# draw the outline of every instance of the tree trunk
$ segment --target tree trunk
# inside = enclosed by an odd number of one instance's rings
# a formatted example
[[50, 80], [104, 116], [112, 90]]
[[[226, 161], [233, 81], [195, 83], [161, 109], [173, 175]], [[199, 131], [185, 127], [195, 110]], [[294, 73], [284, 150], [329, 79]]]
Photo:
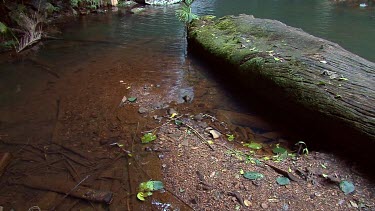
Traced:
[[246, 15], [228, 16], [218, 19], [211, 16], [207, 16], [193, 22], [189, 28], [189, 46], [193, 48], [199, 48], [219, 62], [223, 61], [233, 67], [226, 69], [232, 71], [248, 85], [273, 102], [277, 99], [284, 102], [288, 101], [304, 109], [318, 114], [352, 130], [374, 143], [375, 142], [375, 64], [345, 50], [337, 44], [312, 36], [299, 29], [288, 26], [278, 21], [265, 19], [259, 19]]

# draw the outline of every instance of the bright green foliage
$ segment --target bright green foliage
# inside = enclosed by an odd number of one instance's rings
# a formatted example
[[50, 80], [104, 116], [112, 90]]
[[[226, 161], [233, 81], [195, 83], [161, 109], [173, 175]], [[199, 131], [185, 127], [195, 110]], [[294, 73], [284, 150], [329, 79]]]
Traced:
[[152, 195], [152, 191], [160, 190], [164, 188], [164, 186], [162, 182], [160, 181], [154, 181], [150, 180], [150, 181], [140, 183], [139, 187], [139, 191], [137, 195], [137, 198], [142, 201], [145, 201], [145, 198]]
[[252, 142], [253, 143], [249, 143], [243, 144], [243, 146], [248, 147], [252, 149], [258, 150], [262, 148], [262, 145], [258, 143]]
[[281, 147], [277, 144], [275, 148], [272, 149], [273, 153], [278, 154], [282, 154], [288, 151], [284, 148], [282, 147]]
[[228, 142], [229, 141], [233, 141], [235, 138], [233, 134], [226, 134]]
[[156, 135], [155, 135], [152, 133], [148, 133], [144, 135], [141, 139], [142, 143], [148, 143], [153, 141], [157, 138]]
[[178, 19], [186, 24], [190, 23], [192, 20], [197, 19], [198, 19], [198, 16], [196, 14], [192, 13], [191, 6], [191, 4], [195, 1], [193, 0], [185, 0], [183, 3], [182, 7], [180, 9], [176, 10], [176, 15]]

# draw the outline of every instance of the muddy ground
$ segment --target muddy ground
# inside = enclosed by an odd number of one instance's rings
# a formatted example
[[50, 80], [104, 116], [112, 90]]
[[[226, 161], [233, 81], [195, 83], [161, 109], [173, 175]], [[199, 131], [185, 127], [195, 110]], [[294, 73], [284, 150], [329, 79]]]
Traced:
[[[0, 153], [11, 153], [11, 158], [1, 162], [0, 205], [6, 210], [137, 210], [286, 210], [374, 210], [375, 198], [374, 181], [359, 171], [356, 164], [334, 154], [310, 150], [308, 155], [290, 155], [276, 162], [278, 158], [271, 150], [278, 144], [286, 148], [292, 153], [298, 139], [285, 133], [260, 116], [230, 110], [236, 105], [223, 106], [221, 102], [229, 94], [220, 89], [219, 85], [202, 77], [198, 70], [186, 70], [182, 76], [177, 71], [160, 74], [160, 70], [175, 62], [167, 55], [157, 55], [153, 52], [142, 52], [143, 58], [123, 59], [123, 55], [132, 55], [124, 49], [115, 49], [104, 55], [91, 55], [90, 60], [69, 66], [59, 67], [28, 55], [22, 58], [5, 58], [14, 64], [39, 67], [30, 71], [20, 68], [10, 72], [1, 72], [1, 83], [2, 97], [0, 109]], [[139, 183], [151, 180], [162, 180], [166, 189], [156, 192], [143, 203], [136, 198]], [[343, 180], [352, 182], [356, 190], [346, 196], [337, 184]], [[284, 186], [277, 184], [276, 177], [291, 174], [295, 180]], [[148, 132], [155, 134], [158, 138], [149, 144], [141, 144], [141, 137]], [[263, 178], [249, 181], [242, 173], [253, 171], [263, 174]], [[262, 144], [262, 149], [254, 150], [242, 145], [250, 140]], [[222, 134], [215, 140], [207, 131], [208, 126]], [[119, 106], [124, 96], [138, 98], [135, 102], [125, 101], [124, 105]], [[186, 88], [194, 85], [194, 96], [189, 96]], [[152, 58], [162, 65], [157, 67], [147, 61]], [[234, 135], [234, 140], [228, 141], [226, 134]], [[176, 91], [170, 87], [179, 87]]]

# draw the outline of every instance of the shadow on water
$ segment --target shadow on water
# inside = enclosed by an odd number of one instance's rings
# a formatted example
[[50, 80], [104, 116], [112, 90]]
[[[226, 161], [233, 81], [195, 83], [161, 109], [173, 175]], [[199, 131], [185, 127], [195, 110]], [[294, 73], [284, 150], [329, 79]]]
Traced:
[[[299, 141], [303, 141], [307, 144], [309, 149], [316, 151], [322, 151], [335, 154], [341, 157], [349, 163], [357, 164], [360, 171], [371, 178], [375, 179], [375, 174], [371, 168], [375, 163], [371, 156], [375, 148], [375, 141], [365, 137], [347, 126], [321, 115], [317, 112], [302, 108], [287, 100], [274, 84], [259, 84], [259, 87], [249, 86], [246, 80], [235, 75], [234, 67], [214, 58], [210, 55], [205, 54], [203, 50], [193, 44], [189, 43], [188, 55], [199, 65], [203, 67], [205, 74], [222, 86], [221, 89], [230, 93], [232, 100], [239, 103], [243, 113], [250, 113], [258, 115], [265, 119], [273, 128], [277, 129], [287, 137], [289, 142], [289, 147], [293, 148], [294, 144]], [[258, 94], [260, 89], [263, 94], [265, 89], [269, 92], [269, 96]]]

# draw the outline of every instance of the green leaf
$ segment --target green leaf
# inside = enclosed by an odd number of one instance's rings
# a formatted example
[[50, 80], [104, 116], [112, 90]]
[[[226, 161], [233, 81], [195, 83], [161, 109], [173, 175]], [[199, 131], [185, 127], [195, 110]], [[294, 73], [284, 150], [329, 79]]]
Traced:
[[137, 198], [142, 201], [145, 201], [145, 197], [143, 192], [138, 192], [137, 194]]
[[153, 183], [150, 181], [146, 182], [144, 182], [140, 183], [139, 187], [139, 191], [142, 192], [147, 192], [152, 191], [153, 187]]
[[277, 145], [274, 149], [273, 147], [273, 151], [272, 149], [273, 153], [278, 154], [282, 154], [286, 152], [288, 150], [284, 149], [286, 148], [280, 147]]
[[7, 32], [8, 28], [4, 23], [0, 22], [0, 33], [1, 33], [3, 34]]
[[342, 77], [337, 80], [341, 81], [348, 81], [348, 79], [344, 77]]
[[244, 177], [250, 180], [258, 180], [264, 178], [264, 175], [258, 172], [245, 172], [243, 175]]
[[135, 97], [129, 97], [128, 100], [130, 102], [134, 102], [138, 99]]
[[157, 138], [156, 135], [155, 135], [152, 133], [148, 133], [146, 134], [141, 138], [141, 142], [144, 143], [148, 143], [155, 140]]
[[139, 187], [139, 191], [144, 193], [154, 191], [163, 189], [164, 187], [163, 183], [160, 181], [155, 181], [151, 180], [149, 181], [140, 183]]
[[180, 120], [177, 119], [173, 122], [175, 122], [175, 124], [179, 126], [182, 125], [183, 122]]
[[282, 186], [290, 184], [290, 180], [286, 177], [281, 176], [276, 179], [276, 180], [278, 184]]
[[353, 183], [349, 182], [344, 180], [345, 181], [341, 181], [339, 185], [340, 189], [344, 192], [345, 195], [349, 194], [355, 191], [355, 185], [354, 187]]
[[229, 141], [233, 141], [235, 137], [234, 136], [233, 134], [226, 134], [228, 142]]
[[160, 190], [164, 188], [164, 186], [162, 182], [160, 181], [151, 181], [153, 184], [153, 190], [152, 191]]
[[245, 144], [243, 145], [252, 149], [258, 150], [262, 148], [262, 145], [258, 143], [253, 142], [249, 144]]

